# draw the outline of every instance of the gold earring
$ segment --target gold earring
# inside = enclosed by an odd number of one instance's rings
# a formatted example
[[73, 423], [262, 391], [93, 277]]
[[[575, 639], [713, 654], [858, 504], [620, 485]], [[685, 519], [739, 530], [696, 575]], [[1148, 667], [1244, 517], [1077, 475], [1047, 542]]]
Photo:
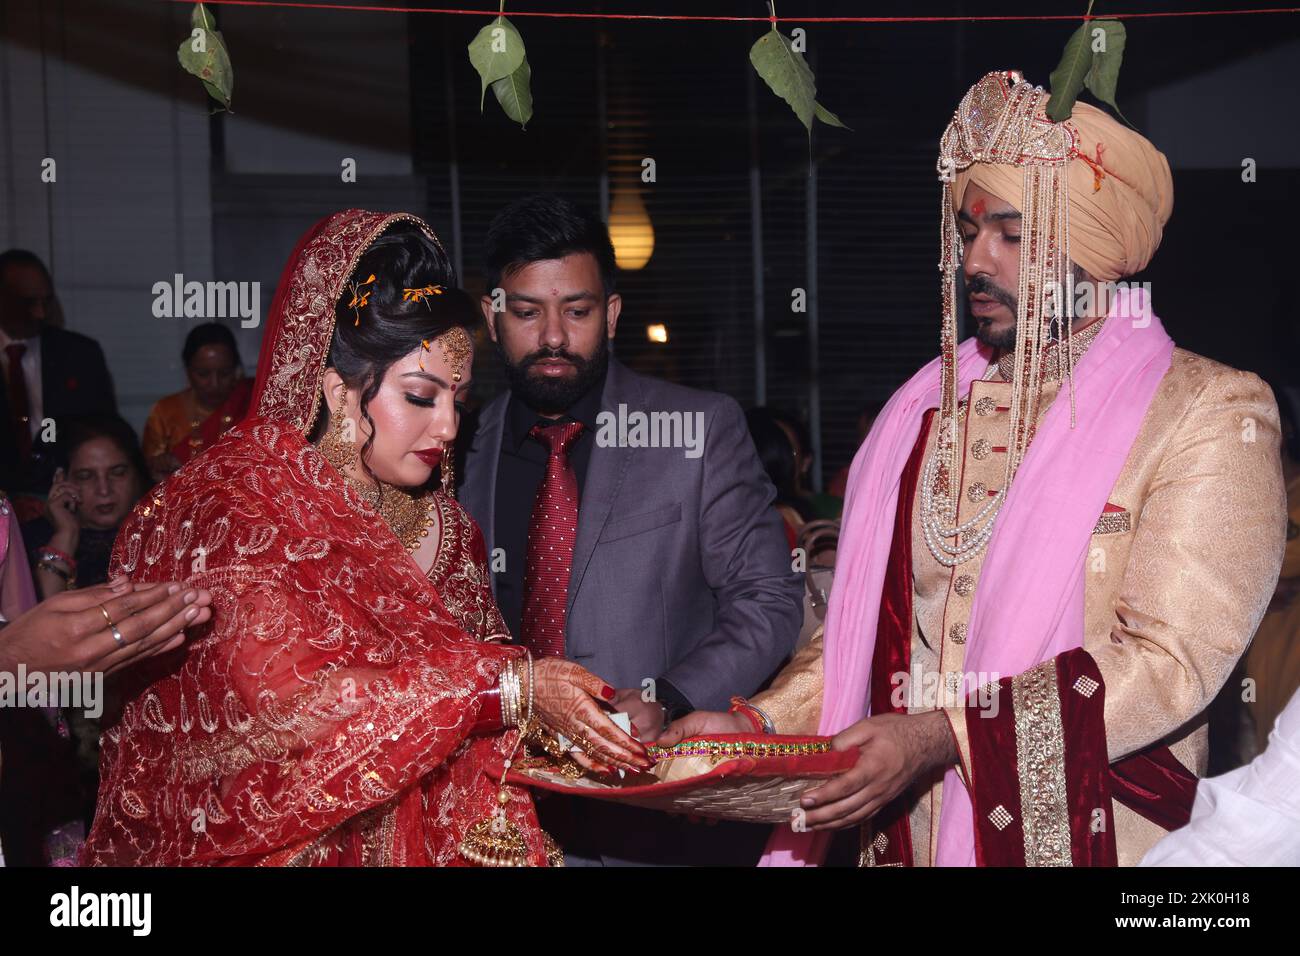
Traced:
[[354, 432], [355, 428], [344, 412], [347, 396], [347, 389], [345, 384], [337, 406], [330, 414], [329, 426], [318, 447], [320, 452], [340, 474], [345, 474], [347, 469], [358, 459], [355, 439], [346, 432]]
[[440, 463], [441, 490], [445, 496], [455, 498], [454, 463], [454, 445], [450, 444], [444, 447], [443, 453]]

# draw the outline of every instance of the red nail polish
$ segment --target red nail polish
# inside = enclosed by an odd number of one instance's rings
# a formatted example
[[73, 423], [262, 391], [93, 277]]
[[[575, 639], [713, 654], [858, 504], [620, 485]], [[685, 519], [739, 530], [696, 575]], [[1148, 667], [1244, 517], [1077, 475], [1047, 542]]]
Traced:
[[602, 690], [602, 696], [607, 700], [613, 700], [616, 694], [614, 688], [605, 685]]

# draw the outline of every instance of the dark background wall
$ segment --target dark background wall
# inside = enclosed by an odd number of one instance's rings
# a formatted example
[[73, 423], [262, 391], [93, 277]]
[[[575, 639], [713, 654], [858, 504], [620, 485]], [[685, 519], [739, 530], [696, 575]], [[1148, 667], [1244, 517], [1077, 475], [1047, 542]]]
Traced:
[[[315, 219], [348, 205], [410, 209], [429, 218], [461, 263], [464, 284], [477, 292], [482, 236], [493, 211], [524, 191], [553, 188], [600, 209], [628, 188], [637, 188], [655, 230], [655, 253], [646, 268], [619, 276], [626, 303], [617, 351], [638, 368], [800, 413], [818, 436], [821, 475], [828, 477], [852, 456], [857, 408], [882, 399], [938, 348], [938, 189], [933, 169], [937, 139], [964, 89], [988, 69], [1019, 68], [1044, 85], [1074, 24], [1066, 22], [840, 25], [803, 24], [820, 96], [854, 131], [817, 126], [811, 145], [790, 110], [753, 77], [746, 52], [766, 24], [564, 21], [518, 16], [532, 66], [536, 116], [525, 132], [508, 122], [491, 98], [480, 116], [478, 83], [464, 52], [481, 19], [449, 16], [216, 7], [235, 64], [235, 114], [211, 116], [198, 84], [176, 66], [175, 49], [185, 35], [189, 7], [146, 0], [0, 2], [0, 133], [6, 138], [0, 166], [0, 242], [32, 248], [51, 260], [70, 325], [104, 341], [127, 413], [139, 424], [153, 399], [180, 386], [179, 345], [188, 326], [149, 314], [152, 283], [172, 277], [261, 281], [264, 310], [294, 238]], [[1300, 82], [1300, 19], [1272, 16], [1128, 20], [1128, 50], [1118, 93], [1125, 114], [1168, 154], [1175, 174], [1175, 210], [1162, 248], [1148, 273], [1157, 310], [1180, 345], [1282, 381], [1297, 382], [1298, 328], [1288, 300], [1296, 267], [1289, 237], [1300, 206], [1300, 136], [1291, 120]], [[763, 15], [761, 2], [602, 5], [643, 12]], [[872, 3], [871, 15], [1004, 13], [979, 3]], [[784, 16], [860, 15], [863, 4], [787, 1], [777, 6]], [[501, 383], [491, 349], [482, 349], [475, 377], [483, 400]], [[509, 5], [518, 10], [601, 9], [592, 5], [547, 1]], [[39, 184], [39, 160], [59, 158], [59, 184]], [[1078, 14], [1086, 4], [1038, 3], [1025, 12]], [[261, 330], [238, 331], [250, 371]], [[343, 157], [357, 159], [358, 182], [345, 185], [338, 173]], [[642, 157], [655, 159], [657, 182], [641, 184], [638, 174]], [[791, 312], [794, 288], [807, 290], [810, 311]], [[644, 328], [665, 323], [669, 343], [651, 343]], [[1241, 182], [1241, 161], [1258, 162], [1257, 182]], [[1149, 11], [1198, 5], [1146, 3]]]

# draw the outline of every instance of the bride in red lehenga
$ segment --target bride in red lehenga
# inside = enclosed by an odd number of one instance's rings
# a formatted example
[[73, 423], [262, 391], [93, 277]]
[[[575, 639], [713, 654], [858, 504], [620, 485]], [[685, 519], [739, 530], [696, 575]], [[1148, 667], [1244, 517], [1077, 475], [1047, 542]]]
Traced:
[[[509, 644], [489, 587], [483, 536], [450, 494], [450, 463], [458, 416], [453, 403], [470, 378], [475, 307], [454, 285], [450, 263], [432, 231], [413, 216], [347, 210], [320, 222], [300, 240], [277, 288], [258, 368], [252, 415], [144, 498], [118, 535], [111, 568], [141, 582], [183, 579], [212, 591], [214, 617], [186, 647], [133, 673], [122, 718], [103, 736], [99, 806], [82, 862], [111, 865], [454, 865], [484, 859], [482, 838], [501, 837], [509, 850], [494, 861], [544, 865], [556, 856], [527, 794], [488, 776], [487, 770], [514, 752], [529, 708], [545, 727], [584, 743], [584, 761], [599, 767], [648, 767], [646, 752], [608, 719], [597, 700], [612, 693], [599, 678], [562, 659], [527, 660], [523, 649]], [[436, 466], [442, 471], [442, 490], [425, 492]]]

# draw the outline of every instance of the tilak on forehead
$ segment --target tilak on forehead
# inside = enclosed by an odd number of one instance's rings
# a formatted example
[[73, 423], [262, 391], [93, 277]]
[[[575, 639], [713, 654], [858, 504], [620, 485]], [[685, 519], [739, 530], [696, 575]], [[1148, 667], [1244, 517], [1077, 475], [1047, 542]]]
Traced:
[[[946, 510], [956, 515], [958, 475], [956, 277], [963, 256], [955, 215], [971, 183], [1019, 209], [1022, 221], [1016, 336], [1012, 383], [1010, 436], [1003, 489], [1007, 490], [1032, 438], [1046, 374], [1045, 347], [1054, 337], [1063, 341], [1073, 423], [1074, 417], [1073, 347], [1073, 265], [1081, 266], [1096, 281], [1113, 281], [1143, 269], [1158, 246], [1172, 206], [1172, 180], [1166, 159], [1149, 141], [1089, 104], [1075, 103], [1070, 118], [1057, 124], [1045, 116], [1050, 94], [1026, 81], [1019, 71], [988, 72], [963, 97], [941, 139], [937, 168], [943, 185], [940, 268], [942, 279], [941, 385], [938, 486]], [[988, 208], [981, 201], [971, 208], [980, 217]]]
[[[1069, 272], [1068, 197], [1063, 168], [1077, 152], [1077, 137], [1071, 124], [1050, 122], [1043, 111], [1046, 95], [1014, 71], [988, 73], [965, 94], [941, 140], [938, 167], [943, 185], [940, 268], [942, 273], [941, 398], [937, 479], [947, 508], [955, 515], [958, 495], [957, 387], [956, 275], [962, 255], [955, 213], [961, 196], [954, 193], [954, 179], [978, 164], [1003, 164], [1016, 167], [1023, 179], [1020, 195], [1004, 200], [1018, 205], [1022, 215], [1022, 229], [1016, 343], [1005, 488], [1009, 485], [1031, 439], [1045, 367], [1041, 360], [1054, 321], [1068, 337], [1073, 312], [1068, 302], [1062, 316], [1054, 315], [1044, 296], [1049, 284], [1063, 289]], [[976, 216], [985, 211], [976, 203]]]

